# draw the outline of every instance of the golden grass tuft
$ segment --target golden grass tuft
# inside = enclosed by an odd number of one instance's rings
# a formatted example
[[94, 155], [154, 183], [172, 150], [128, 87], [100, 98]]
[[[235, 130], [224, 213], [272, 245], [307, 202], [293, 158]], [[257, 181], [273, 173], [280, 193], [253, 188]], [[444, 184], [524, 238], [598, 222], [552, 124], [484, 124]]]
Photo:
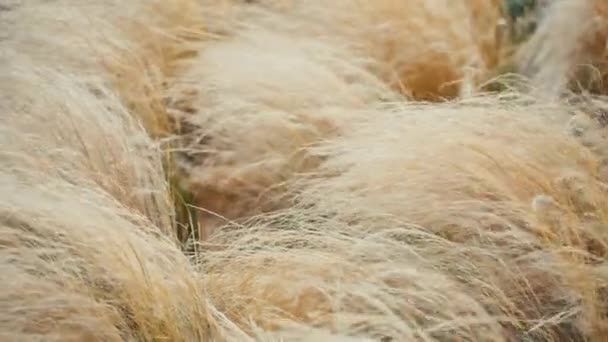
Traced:
[[192, 189], [195, 205], [214, 213], [200, 212], [198, 221], [202, 226], [201, 238], [210, 234], [214, 226], [236, 219], [275, 209], [282, 201], [283, 183], [298, 173], [313, 169], [319, 161], [309, 157], [302, 148], [347, 129], [349, 122], [367, 115], [366, 110], [383, 101], [401, 98], [357, 63], [348, 61], [348, 52], [311, 39], [297, 39], [258, 26], [239, 33], [236, 37], [205, 45], [184, 76], [176, 82], [170, 93], [172, 113], [185, 129], [181, 133], [182, 165], [189, 174], [182, 187]]
[[78, 73], [84, 77], [101, 77], [108, 82], [130, 111], [139, 118], [153, 137], [164, 137], [173, 131], [163, 103], [166, 89], [179, 70], [181, 60], [194, 54], [193, 41], [202, 36], [203, 29], [202, 8], [194, 1], [183, 0], [173, 1], [132, 1], [128, 3], [110, 0], [94, 3], [84, 3], [72, 0], [22, 2], [4, 13], [7, 24], [8, 40], [0, 42], [42, 65], [52, 65], [68, 72]]
[[295, 329], [299, 326], [313, 326], [343, 335], [382, 340], [545, 340], [601, 340], [606, 333], [605, 262], [608, 242], [605, 232], [606, 182], [605, 155], [598, 147], [597, 133], [604, 131], [584, 114], [572, 115], [580, 109], [563, 103], [537, 101], [512, 93], [504, 98], [485, 97], [447, 104], [398, 104], [391, 110], [378, 111], [334, 139], [330, 139], [313, 148], [311, 153], [324, 161], [315, 172], [291, 185], [296, 203], [292, 208], [241, 224], [220, 228], [205, 246], [209, 250], [201, 255], [211, 287], [209, 293], [234, 322], [254, 321], [258, 327], [269, 329]]
[[[195, 1], [184, 0], [170, 1], [132, 1], [127, 4], [111, 0], [94, 3], [69, 0], [18, 2], [7, 6], [7, 10], [0, 12], [5, 17], [7, 39], [0, 41], [6, 52], [6, 60], [29, 59], [35, 64], [50, 66], [71, 74], [77, 74], [83, 80], [101, 80], [112, 92], [116, 93], [129, 112], [140, 121], [150, 135], [162, 143], [164, 154], [163, 159], [168, 178], [172, 179], [180, 176], [170, 151], [174, 148], [172, 137], [180, 128], [167, 113], [167, 91], [175, 77], [179, 76], [184, 60], [195, 56], [198, 42], [204, 39], [203, 5]], [[189, 224], [189, 215], [182, 201], [189, 193], [172, 182], [172, 198], [177, 204], [177, 220], [180, 225]], [[178, 235], [188, 235], [187, 229], [179, 229]]]
[[183, 167], [188, 176], [182, 187], [193, 189], [193, 203], [204, 210], [199, 214], [200, 236], [206, 238], [218, 224], [279, 208], [283, 202], [283, 183], [299, 173], [314, 169], [319, 162], [304, 153], [303, 148], [348, 129], [349, 123], [358, 120], [383, 103], [402, 100], [404, 94], [416, 99], [438, 99], [475, 92], [481, 82], [492, 76], [492, 69], [498, 65], [501, 53], [497, 45], [495, 28], [500, 12], [496, 2], [441, 1], [421, 2], [378, 1], [371, 4], [347, 0], [329, 4], [317, 2], [262, 1], [247, 5], [237, 2], [224, 2], [217, 16], [233, 24], [230, 30], [215, 22], [208, 30], [218, 33], [216, 40], [203, 45], [189, 67], [175, 83], [170, 92], [172, 115], [187, 129], [182, 131]]
[[[494, 95], [475, 95], [478, 88], [504, 61], [494, 32], [499, 15], [498, 1], [301, 1], [119, 1], [81, 2], [73, 0], [13, 1], [0, 5], [0, 267], [5, 279], [0, 285], [0, 339], [68, 341], [442, 341], [451, 340], [494, 341], [602, 341], [608, 332], [606, 286], [608, 180], [606, 134], [602, 121], [607, 104], [604, 98], [553, 99], [505, 91]], [[573, 80], [571, 67], [580, 55], [601, 66], [602, 30], [584, 28], [564, 37], [566, 52], [555, 53], [555, 23], [603, 15], [603, 2], [576, 3], [565, 0], [556, 4], [536, 35], [521, 49], [521, 64], [542, 89], [552, 91]], [[185, 206], [197, 206], [201, 230], [196, 237], [182, 236], [174, 186], [185, 198]], [[556, 70], [565, 83], [543, 77]], [[526, 55], [532, 46], [541, 47], [539, 55]]]
[[151, 341], [161, 339], [180, 341], [206, 339], [212, 332], [214, 323], [209, 320], [203, 287], [192, 267], [172, 239], [172, 207], [168, 202], [168, 189], [162, 170], [159, 149], [113, 95], [94, 96], [80, 78], [62, 74], [54, 70], [32, 66], [15, 68], [2, 77], [2, 150], [0, 184], [2, 190], [0, 255], [3, 275], [0, 333], [8, 340], [132, 340]]
[[278, 20], [262, 17], [249, 20], [255, 22], [264, 22], [272, 29], [281, 28], [281, 32], [289, 31], [305, 37], [328, 41], [333, 45], [348, 47], [352, 55], [367, 60], [369, 69], [394, 89], [417, 100], [438, 100], [457, 97], [463, 92], [467, 93], [473, 91], [490, 77], [493, 69], [500, 64], [501, 50], [496, 31], [500, 16], [500, 1], [492, 0], [488, 1], [406, 0], [381, 0], [370, 3], [353, 0], [343, 0], [330, 2], [318, 1], [262, 1], [255, 2], [282, 14]]
[[600, 128], [587, 122], [586, 133], [582, 134], [585, 147], [567, 129], [567, 122], [581, 130], [584, 114], [570, 119], [575, 110], [562, 103], [528, 103], [511, 98], [502, 102], [492, 98], [482, 98], [459, 103], [440, 105], [402, 105], [352, 129], [342, 137], [317, 149], [327, 161], [316, 176], [300, 185], [302, 193], [298, 197], [306, 207], [312, 206], [370, 233], [379, 233], [395, 224], [410, 225], [404, 243], [431, 266], [466, 287], [469, 294], [489, 312], [511, 320], [503, 323], [512, 334], [546, 340], [581, 339], [597, 340], [606, 335], [605, 263], [608, 241], [602, 227], [606, 224], [606, 183], [605, 152], [598, 149], [604, 138], [597, 139]]

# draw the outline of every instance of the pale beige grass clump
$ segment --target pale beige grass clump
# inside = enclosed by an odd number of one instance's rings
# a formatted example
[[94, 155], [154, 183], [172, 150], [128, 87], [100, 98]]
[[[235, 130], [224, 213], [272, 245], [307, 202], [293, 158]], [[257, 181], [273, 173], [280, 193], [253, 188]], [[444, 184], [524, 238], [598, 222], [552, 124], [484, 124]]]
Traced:
[[[317, 2], [283, 3], [281, 8], [240, 7], [233, 14], [230, 2], [218, 2], [211, 12], [228, 15], [227, 26], [212, 21], [208, 29], [217, 36], [200, 46], [192, 40], [202, 39], [198, 3], [187, 1], [158, 2], [155, 11], [148, 2], [82, 2], [57, 0], [19, 5], [0, 14], [12, 31], [0, 38], [0, 212], [0, 267], [6, 280], [0, 286], [0, 339], [17, 340], [325, 341], [474, 340], [490, 341], [539, 340], [601, 340], [606, 334], [606, 256], [608, 252], [605, 131], [583, 114], [570, 118], [579, 108], [560, 102], [548, 103], [514, 94], [441, 104], [407, 103], [400, 94], [436, 99], [462, 92], [441, 88], [445, 79], [434, 74], [416, 74], [417, 70], [438, 71], [452, 81], [466, 76], [466, 66], [476, 66], [485, 73], [497, 57], [492, 55], [493, 11], [480, 18], [470, 13], [495, 7], [494, 2], [439, 1]], [[190, 178], [184, 184], [197, 192], [196, 203], [230, 219], [248, 217], [277, 207], [286, 209], [222, 227], [185, 255], [175, 239], [175, 217], [160, 140], [174, 128], [180, 133]], [[234, 20], [246, 12], [260, 16], [240, 23]], [[606, 106], [597, 98], [595, 108]]]
[[117, 341], [134, 340], [149, 341], [163, 339], [178, 341], [206, 340], [220, 329], [207, 308], [206, 295], [198, 276], [171, 236], [173, 209], [167, 202], [168, 186], [163, 177], [159, 149], [112, 94], [104, 91], [103, 99], [93, 95], [82, 80], [51, 69], [22, 64], [2, 74], [0, 84], [2, 121], [0, 125], [1, 165], [0, 186], [2, 194], [0, 201], [0, 266], [3, 273], [0, 327], [1, 339], [27, 341], [39, 339], [62, 341], [93, 340]]
[[312, 209], [290, 209], [279, 213], [267, 214], [242, 226], [227, 226], [217, 231], [205, 245], [209, 249], [200, 256], [204, 267], [210, 296], [219, 309], [237, 324], [246, 326], [251, 320], [257, 328], [252, 331], [261, 335], [284, 336], [288, 341], [313, 340], [312, 335], [327, 341], [350, 337], [360, 341], [381, 340], [404, 341], [439, 341], [452, 339], [502, 341], [503, 333], [500, 323], [502, 317], [496, 317], [486, 310], [467, 289], [427, 260], [414, 249], [407, 237], [436, 246], [442, 243], [442, 239], [397, 222], [385, 225], [385, 230], [366, 231], [363, 226], [328, 217], [323, 212]]
[[[36, 65], [51, 66], [66, 73], [77, 75], [82, 80], [101, 80], [104, 85], [116, 93], [129, 112], [141, 122], [151, 136], [163, 143], [164, 161], [167, 177], [172, 179], [180, 176], [174, 166], [170, 149], [173, 143], [172, 136], [181, 129], [167, 113], [167, 91], [174, 78], [178, 77], [187, 60], [195, 56], [198, 43], [206, 39], [204, 23], [204, 9], [213, 9], [217, 4], [202, 4], [195, 0], [157, 1], [131, 1], [127, 3], [111, 0], [88, 2], [69, 0], [23, 1], [7, 6], [0, 14], [2, 18], [0, 25], [6, 36], [0, 39], [0, 47], [7, 62], [25, 58]], [[174, 187], [172, 195], [178, 205], [178, 222], [189, 222], [189, 216], [182, 204], [188, 192]], [[180, 229], [178, 235], [183, 235], [184, 229]]]
[[[350, 323], [348, 315], [344, 314], [345, 328], [314, 332], [306, 326], [291, 327], [298, 319], [263, 314], [274, 309], [262, 302], [247, 307], [249, 291], [287, 302], [294, 295], [285, 288], [254, 284], [253, 288], [241, 288], [245, 274], [219, 273], [220, 278], [228, 280], [228, 284], [219, 281], [216, 272], [226, 258], [203, 250], [192, 266], [171, 238], [173, 210], [168, 198], [168, 186], [162, 174], [161, 149], [147, 135], [136, 119], [108, 86], [106, 77], [75, 68], [67, 64], [47, 68], [51, 59], [39, 59], [32, 53], [16, 48], [6, 51], [9, 63], [3, 65], [0, 86], [2, 90], [2, 171], [0, 186], [5, 195], [0, 202], [3, 211], [1, 264], [8, 279], [2, 286], [3, 304], [0, 331], [6, 339], [31, 340], [42, 338], [52, 340], [172, 340], [176, 341], [227, 340], [240, 341], [249, 339], [240, 329], [264, 340], [277, 340], [284, 335], [312, 340], [317, 336], [345, 339], [359, 323]], [[358, 320], [376, 314], [376, 308], [385, 310], [372, 326], [374, 334], [386, 334], [380, 324], [389, 313], [386, 306], [395, 295], [378, 280], [347, 293], [362, 294], [372, 290], [383, 296], [385, 304], [374, 304], [370, 294], [365, 306], [357, 310]], [[330, 248], [326, 257], [352, 270], [355, 282], [361, 279], [362, 271], [349, 258], [343, 259]], [[400, 316], [393, 321], [391, 330], [414, 337], [416, 322], [408, 323]], [[246, 310], [235, 317], [231, 306], [223, 306], [237, 299]], [[332, 243], [346, 250], [351, 239], [338, 235]], [[302, 264], [301, 274], [315, 276], [316, 269]], [[280, 275], [269, 269], [256, 275], [273, 279]], [[278, 258], [290, 261], [292, 255], [270, 250]], [[341, 101], [351, 101], [356, 104], [359, 99], [346, 93]], [[316, 309], [296, 304], [297, 310], [304, 312]], [[379, 83], [368, 81], [372, 88], [384, 89]], [[240, 289], [244, 292], [224, 293], [226, 288]], [[303, 240], [309, 237], [306, 232], [296, 232]], [[313, 95], [304, 98], [316, 105]], [[296, 255], [295, 266], [305, 255]], [[301, 279], [293, 274], [293, 285]], [[280, 329], [276, 333], [264, 329]]]
[[[568, 115], [564, 106], [505, 104], [492, 99], [451, 105], [401, 105], [393, 111], [380, 109], [316, 151], [328, 160], [299, 196], [300, 206], [239, 225], [223, 228], [189, 261], [159, 227], [172, 210], [155, 205], [165, 197], [158, 148], [111, 93], [93, 96], [80, 80], [45, 69], [15, 68], [3, 81], [2, 163], [3, 211], [1, 264], [10, 281], [3, 283], [2, 333], [8, 338], [21, 339], [176, 340], [328, 340], [446, 340], [451, 338], [500, 341], [525, 334], [552, 339], [602, 336], [603, 241], [601, 232], [578, 221], [579, 214], [592, 220], [594, 212], [582, 203], [597, 204], [596, 219], [601, 223], [603, 193], [596, 186], [595, 157], [561, 130]], [[543, 219], [548, 210], [564, 210], [567, 225]], [[575, 190], [580, 178], [590, 191], [591, 201]], [[483, 149], [501, 153], [491, 159]], [[578, 177], [558, 178], [572, 170]], [[514, 168], [521, 171], [515, 175], [502, 172]]]
[[298, 174], [316, 167], [318, 160], [309, 157], [303, 148], [347, 129], [350, 123], [368, 115], [367, 110], [379, 106], [381, 102], [402, 98], [362, 66], [363, 62], [351, 57], [349, 51], [316, 39], [300, 37], [254, 25], [218, 40], [206, 43], [183, 76], [176, 81], [169, 95], [173, 116], [181, 123], [182, 165], [188, 174], [181, 187], [192, 191], [195, 205], [213, 213], [200, 212], [198, 223], [202, 225], [201, 238], [207, 237], [218, 224], [275, 209], [283, 203], [283, 183]]
[[38, 65], [51, 65], [66, 72], [79, 74], [83, 77], [101, 77], [116, 91], [129, 110], [143, 122], [150, 134], [156, 137], [164, 137], [172, 132], [171, 123], [163, 104], [164, 92], [173, 77], [179, 74], [181, 62], [194, 54], [193, 44], [204, 37], [203, 14], [202, 6], [193, 0], [161, 1], [131, 1], [127, 2], [111, 0], [88, 2], [72, 0], [53, 0], [49, 1], [22, 1], [6, 7], [1, 13], [3, 21], [2, 26], [5, 36], [0, 41], [3, 50], [15, 50], [21, 53], [21, 58], [30, 59]]
[[199, 235], [204, 240], [218, 224], [247, 217], [284, 206], [284, 182], [317, 166], [318, 160], [303, 152], [303, 148], [349, 129], [349, 123], [358, 121], [383, 103], [403, 100], [403, 94], [415, 99], [432, 100], [474, 93], [483, 82], [492, 76], [500, 61], [501, 49], [497, 40], [496, 26], [500, 17], [499, 3], [495, 1], [401, 1], [383, 0], [370, 3], [348, 0], [328, 2], [256, 1], [249, 5], [239, 1], [223, 1], [214, 6], [208, 29], [216, 38], [205, 42], [169, 92], [171, 114], [180, 124], [182, 167], [187, 178], [179, 187], [191, 191], [195, 206], [203, 209], [198, 213]]
[[501, 326], [457, 283], [430, 267], [408, 246], [385, 234], [370, 234], [353, 226], [296, 209], [249, 223], [248, 228], [226, 229], [190, 261], [162, 230], [166, 218], [172, 215], [171, 208], [159, 205], [167, 195], [157, 144], [153, 143], [116, 97], [96, 83], [99, 93], [93, 96], [84, 81], [57, 71], [23, 64], [2, 75], [2, 85], [1, 162], [0, 187], [5, 194], [0, 201], [2, 214], [0, 262], [7, 280], [2, 284], [1, 337], [20, 340], [111, 340], [236, 341], [253, 340], [368, 340], [375, 338], [438, 340], [455, 336], [472, 339], [501, 340]]
[[248, 21], [266, 22], [271, 28], [294, 32], [301, 36], [332, 41], [336, 45], [348, 46], [354, 56], [368, 59], [370, 70], [396, 90], [417, 100], [438, 100], [457, 97], [462, 93], [475, 92], [479, 86], [490, 78], [501, 61], [502, 44], [497, 26], [501, 18], [501, 1], [491, 0], [380, 0], [371, 2], [354, 0], [322, 1], [284, 1], [256, 1], [282, 14], [281, 21], [255, 16]]
[[578, 118], [567, 124], [576, 108], [559, 103], [545, 103], [506, 94], [504, 100], [489, 98], [437, 105], [402, 104], [389, 111], [370, 116], [370, 120], [354, 126], [343, 136], [323, 144], [316, 149], [319, 157], [327, 160], [316, 173], [299, 185], [299, 205], [346, 223], [368, 234], [388, 234], [394, 226], [408, 227], [399, 238], [432, 269], [465, 288], [464, 292], [488, 312], [503, 319], [508, 336], [526, 336], [544, 340], [583, 339], [597, 340], [606, 334], [608, 327], [605, 314], [608, 304], [605, 297], [608, 275], [605, 261], [608, 245], [606, 231], [608, 196], [606, 185], [608, 179], [600, 127], [586, 129], [583, 146], [569, 131], [593, 126], [591, 120]]
[[[152, 38], [141, 33], [137, 42], [124, 37], [125, 26], [116, 22], [143, 13], [135, 9], [147, 8], [148, 4], [132, 2], [126, 7], [117, 2], [87, 3], [72, 1], [48, 1], [44, 2], [16, 2], [1, 9], [3, 36], [0, 40], [0, 142], [1, 150], [0, 255], [2, 272], [0, 330], [1, 339], [27, 341], [43, 339], [61, 341], [101, 340], [108, 341], [135, 340], [149, 341], [162, 339], [185, 341], [225, 338], [240, 331], [221, 328], [207, 302], [200, 278], [174, 240], [174, 211], [163, 169], [161, 150], [140, 124], [154, 129], [128, 102], [130, 95], [142, 96], [138, 101], [152, 102], [144, 91], [128, 94], [115, 81], [115, 69], [106, 69], [103, 64], [108, 58], [115, 62], [127, 57], [123, 62], [150, 58], [150, 62], [164, 63], [159, 56], [136, 55]], [[141, 68], [127, 82], [152, 85]], [[144, 22], [151, 17], [139, 16]]]

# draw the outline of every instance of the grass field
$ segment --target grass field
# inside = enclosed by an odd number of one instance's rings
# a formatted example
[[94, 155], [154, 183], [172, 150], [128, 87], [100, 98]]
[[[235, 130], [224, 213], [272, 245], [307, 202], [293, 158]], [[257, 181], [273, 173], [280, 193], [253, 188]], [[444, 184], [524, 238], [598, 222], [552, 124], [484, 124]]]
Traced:
[[608, 4], [605, 0], [332, 0], [131, 0], [0, 0], [0, 341], [605, 341], [608, 334], [608, 103]]

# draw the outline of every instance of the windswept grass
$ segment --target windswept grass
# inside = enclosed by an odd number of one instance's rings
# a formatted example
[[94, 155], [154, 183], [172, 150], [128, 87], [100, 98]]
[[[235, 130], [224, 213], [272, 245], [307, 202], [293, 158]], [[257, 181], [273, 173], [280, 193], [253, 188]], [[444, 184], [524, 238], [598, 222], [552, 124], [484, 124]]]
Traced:
[[[585, 56], [602, 70], [603, 2], [556, 2], [533, 37], [516, 53], [516, 65], [531, 78], [533, 91], [505, 89], [501, 93], [479, 94], [481, 88], [504, 65], [506, 53], [496, 35], [500, 12], [498, 1], [253, 1], [99, 1], [49, 0], [0, 4], [0, 257], [0, 340], [107, 341], [602, 341], [608, 332], [607, 309], [608, 198], [605, 138], [606, 99], [594, 97], [545, 98], [535, 90], [563, 93], [567, 84], [579, 80], [571, 68]], [[551, 26], [597, 16], [592, 26], [560, 36]], [[544, 77], [554, 70], [563, 82]], [[582, 84], [586, 90], [602, 93], [601, 88]], [[180, 225], [189, 223], [196, 232], [184, 231]]]

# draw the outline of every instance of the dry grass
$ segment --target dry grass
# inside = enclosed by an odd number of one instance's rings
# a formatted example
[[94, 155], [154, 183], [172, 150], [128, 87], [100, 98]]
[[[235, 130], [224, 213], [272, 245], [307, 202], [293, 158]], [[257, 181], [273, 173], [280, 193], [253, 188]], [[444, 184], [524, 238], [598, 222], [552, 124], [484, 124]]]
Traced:
[[130, 115], [111, 94], [105, 93], [104, 100], [92, 95], [80, 79], [62, 75], [53, 70], [34, 67], [14, 68], [2, 80], [2, 171], [0, 182], [2, 188], [0, 242], [3, 273], [0, 328], [2, 339], [11, 340], [132, 340], [200, 340], [211, 333], [213, 324], [208, 319], [203, 288], [187, 259], [173, 242], [171, 228], [172, 208], [168, 202], [168, 188], [162, 173], [159, 150]]
[[[605, 259], [608, 240], [604, 230], [607, 202], [605, 152], [594, 147], [604, 144], [597, 134], [601, 129], [590, 125], [591, 119], [584, 119], [588, 127], [583, 140], [590, 148], [583, 146], [565, 129], [572, 110], [562, 104], [518, 104], [513, 97], [502, 103], [490, 98], [467, 103], [426, 106], [406, 105], [355, 128], [342, 138], [319, 148], [319, 153], [328, 160], [314, 178], [301, 184], [300, 201], [369, 232], [390, 231], [395, 224], [404, 226], [400, 237], [425, 261], [468, 288], [467, 292], [489, 312], [509, 319], [510, 332], [519, 336], [527, 332], [536, 339], [560, 340], [567, 337], [578, 340], [584, 336], [596, 341], [606, 334], [607, 325], [604, 292], [607, 284]], [[580, 130], [585, 116], [581, 115], [570, 123]]]
[[[73, 0], [23, 1], [0, 3], [0, 264], [5, 279], [0, 285], [0, 340], [195, 341], [522, 341], [601, 341], [608, 332], [606, 299], [608, 238], [605, 231], [608, 214], [606, 129], [594, 118], [608, 107], [601, 97], [576, 104], [513, 93], [471, 97], [502, 61], [494, 30], [498, 14], [497, 1], [459, 1], [264, 1], [257, 6], [234, 1], [78, 2]], [[173, 186], [192, 198], [185, 200], [208, 211], [199, 211], [202, 240], [183, 251]], [[551, 29], [567, 9], [585, 16], [582, 4], [560, 2], [525, 50], [536, 44], [551, 52]], [[550, 91], [542, 72], [557, 70], [568, 80], [568, 68], [553, 67], [572, 62], [569, 54], [548, 53], [557, 63], [544, 65], [533, 80]], [[594, 59], [598, 55], [577, 32], [566, 46]], [[419, 103], [410, 100], [465, 96], [446, 103]], [[590, 2], [597, 14], [603, 10], [602, 2]], [[465, 79], [465, 86], [444, 84]]]
[[[261, 5], [244, 6], [238, 2], [225, 2], [215, 10], [215, 16], [226, 19], [210, 24], [210, 31], [217, 32], [218, 42], [203, 45], [191, 66], [175, 84], [170, 93], [172, 112], [187, 130], [182, 132], [185, 166], [189, 176], [181, 187], [193, 189], [194, 204], [214, 213], [200, 212], [198, 222], [203, 228], [199, 235], [205, 238], [218, 224], [277, 208], [282, 203], [283, 183], [298, 173], [313, 169], [319, 161], [303, 152], [304, 147], [349, 129], [349, 123], [369, 115], [369, 111], [386, 102], [402, 101], [401, 93], [416, 99], [437, 99], [473, 93], [481, 82], [488, 79], [499, 62], [501, 51], [497, 46], [495, 27], [499, 14], [496, 2], [476, 1], [377, 1], [370, 5], [359, 1], [346, 0], [329, 3], [314, 1], [261, 1]], [[229, 29], [224, 26], [226, 22], [233, 23]]]
[[530, 77], [538, 87], [554, 95], [564, 91], [566, 87], [578, 91], [588, 91], [604, 95], [608, 94], [606, 83], [608, 71], [606, 43], [608, 35], [608, 5], [605, 1], [599, 0], [578, 1], [574, 0], [554, 0], [548, 10], [537, 31], [519, 52], [516, 58], [520, 71]]
[[[170, 137], [179, 128], [166, 111], [167, 91], [175, 77], [179, 76], [183, 60], [195, 55], [198, 42], [205, 39], [203, 23], [203, 5], [195, 1], [130, 1], [128, 5], [119, 1], [107, 0], [100, 2], [84, 2], [71, 0], [53, 0], [49, 1], [15, 1], [0, 12], [5, 26], [3, 31], [7, 33], [6, 39], [0, 41], [7, 63], [26, 59], [36, 65], [51, 66], [65, 73], [76, 74], [82, 81], [97, 80], [116, 93], [127, 110], [140, 121], [150, 135], [164, 144], [163, 150], [168, 150], [174, 145]], [[178, 172], [169, 153], [164, 153], [163, 160], [166, 171], [172, 178], [177, 177]], [[179, 205], [182, 200], [183, 190], [173, 185], [172, 196]], [[182, 206], [178, 205], [178, 221], [188, 221], [188, 215]], [[184, 231], [180, 230], [177, 235], [183, 235]]]
[[345, 133], [314, 148], [312, 153], [325, 161], [317, 171], [293, 185], [297, 204], [288, 210], [218, 230], [206, 246], [209, 250], [200, 256], [210, 285], [209, 294], [230, 319], [242, 325], [252, 319], [260, 328], [273, 329], [295, 323], [323, 328], [341, 335], [394, 340], [525, 340], [564, 341], [602, 340], [607, 330], [605, 289], [608, 281], [605, 262], [608, 240], [603, 228], [606, 221], [606, 173], [600, 128], [586, 114], [571, 115], [578, 110], [563, 103], [536, 102], [513, 94], [502, 99], [482, 98], [444, 105], [399, 104], [393, 110], [377, 111]]
[[[280, 32], [290, 32], [298, 36], [323, 40], [335, 46], [347, 47], [352, 57], [364, 58], [368, 63], [368, 68], [394, 89], [418, 100], [436, 100], [456, 97], [462, 92], [474, 91], [481, 82], [486, 81], [500, 61], [501, 50], [498, 45], [496, 27], [500, 14], [500, 2], [495, 0], [452, 1], [444, 0], [381, 0], [371, 3], [355, 0], [323, 1], [261, 0], [263, 6], [280, 13], [280, 17], [267, 17], [258, 15], [250, 21], [265, 24], [273, 30], [280, 28]], [[245, 12], [244, 17], [252, 17]]]
[[47, 65], [87, 77], [103, 78], [119, 95], [129, 110], [141, 120], [152, 136], [161, 137], [173, 132], [162, 102], [172, 78], [178, 73], [181, 60], [195, 53], [191, 40], [202, 35], [202, 8], [194, 1], [132, 1], [127, 5], [122, 2], [111, 0], [84, 3], [72, 0], [52, 0], [48, 1], [23, 1], [2, 12], [6, 25], [7, 39], [0, 42], [9, 49], [19, 51], [22, 55], [38, 64]]
[[[204, 287], [189, 261], [175, 243], [174, 211], [163, 169], [160, 143], [153, 142], [141, 125], [150, 122], [125, 101], [137, 94], [147, 103], [153, 103], [151, 94], [122, 92], [127, 88], [118, 86], [113, 74], [102, 63], [107, 57], [117, 62], [135, 43], [122, 37], [120, 26], [103, 20], [121, 10], [121, 15], [134, 16], [126, 11], [138, 9], [107, 2], [96, 6], [67, 1], [50, 1], [43, 3], [21, 3], [2, 12], [9, 34], [0, 44], [2, 51], [2, 65], [0, 73], [0, 132], [2, 174], [0, 180], [3, 195], [1, 201], [0, 256], [3, 273], [0, 327], [1, 339], [26, 341], [39, 340], [136, 340], [149, 341], [163, 339], [178, 341], [205, 340], [220, 330], [213, 313], [208, 311]], [[142, 73], [127, 82], [152, 86], [153, 82]], [[162, 63], [158, 58], [142, 54], [140, 58]], [[148, 113], [160, 118], [162, 113]]]
[[181, 188], [192, 189], [195, 205], [220, 214], [224, 220], [201, 211], [198, 222], [203, 226], [202, 237], [207, 236], [215, 225], [224, 223], [226, 219], [235, 219], [276, 208], [278, 198], [283, 190], [282, 183], [296, 174], [316, 167], [318, 161], [303, 151], [304, 147], [346, 129], [351, 122], [368, 114], [364, 111], [383, 101], [400, 98], [355, 61], [350, 62], [346, 51], [314, 40], [294, 37], [255, 26], [230, 39], [205, 46], [186, 74], [176, 82], [170, 94], [172, 113], [182, 125], [182, 165], [189, 174]]

